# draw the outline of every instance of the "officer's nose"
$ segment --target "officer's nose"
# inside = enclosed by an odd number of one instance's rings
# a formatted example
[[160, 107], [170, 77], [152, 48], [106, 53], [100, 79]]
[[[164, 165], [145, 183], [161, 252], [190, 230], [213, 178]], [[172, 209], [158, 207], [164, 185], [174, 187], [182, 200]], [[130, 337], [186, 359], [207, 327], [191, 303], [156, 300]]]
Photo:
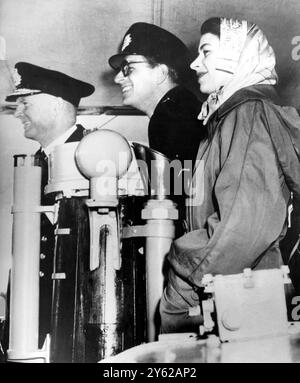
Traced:
[[15, 118], [20, 118], [23, 114], [24, 105], [22, 104], [17, 104], [17, 105], [14, 115]]
[[125, 78], [121, 70], [117, 73], [117, 74], [114, 79], [114, 81], [116, 84], [120, 84], [124, 79]]

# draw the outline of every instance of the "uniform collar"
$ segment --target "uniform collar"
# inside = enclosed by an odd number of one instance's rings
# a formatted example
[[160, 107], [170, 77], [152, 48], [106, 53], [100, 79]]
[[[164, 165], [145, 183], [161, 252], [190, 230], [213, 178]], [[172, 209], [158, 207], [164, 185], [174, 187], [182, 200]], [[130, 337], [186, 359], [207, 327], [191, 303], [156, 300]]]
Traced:
[[176, 85], [176, 86], [170, 89], [161, 99], [158, 104], [159, 105], [169, 100], [173, 100], [177, 98], [181, 88], [180, 86]]
[[77, 127], [75, 126], [77, 125], [74, 125], [66, 131], [60, 136], [58, 137], [47, 146], [46, 147], [42, 149], [45, 153], [48, 156], [56, 146], [64, 144], [71, 135], [73, 134]]

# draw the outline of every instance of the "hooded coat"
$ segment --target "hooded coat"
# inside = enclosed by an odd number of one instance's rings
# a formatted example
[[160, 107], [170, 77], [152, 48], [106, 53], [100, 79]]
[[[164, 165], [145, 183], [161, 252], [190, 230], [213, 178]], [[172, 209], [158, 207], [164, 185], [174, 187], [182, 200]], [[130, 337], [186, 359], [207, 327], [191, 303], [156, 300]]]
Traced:
[[204, 171], [201, 181], [204, 185], [204, 197], [201, 204], [189, 208], [190, 232], [174, 242], [168, 258], [176, 272], [185, 279], [194, 284], [199, 285], [204, 274], [229, 274], [242, 272], [244, 268], [261, 269], [279, 267], [282, 263], [279, 242], [286, 232], [287, 210], [290, 194], [289, 190], [300, 196], [300, 166], [297, 147], [300, 148], [300, 119], [295, 109], [276, 106], [276, 94], [272, 85], [259, 85], [244, 88], [237, 92], [221, 106], [211, 118], [208, 125], [209, 137], [199, 148], [197, 159], [204, 162]]
[[198, 289], [205, 274], [230, 274], [241, 273], [244, 268], [259, 269], [278, 268], [283, 264], [279, 243], [286, 233], [290, 190], [298, 199], [300, 182], [300, 165], [298, 157], [298, 148], [300, 148], [300, 119], [295, 109], [278, 106], [276, 93], [272, 85], [257, 85], [240, 89], [220, 106], [211, 116], [207, 124], [208, 138], [200, 144], [193, 176], [193, 191], [188, 214], [190, 227], [189, 232], [173, 242], [168, 257], [171, 267], [169, 271], [169, 283], [163, 294], [160, 307], [162, 323], [162, 332], [196, 331], [202, 318], [196, 317], [189, 317], [188, 310], [199, 303]]

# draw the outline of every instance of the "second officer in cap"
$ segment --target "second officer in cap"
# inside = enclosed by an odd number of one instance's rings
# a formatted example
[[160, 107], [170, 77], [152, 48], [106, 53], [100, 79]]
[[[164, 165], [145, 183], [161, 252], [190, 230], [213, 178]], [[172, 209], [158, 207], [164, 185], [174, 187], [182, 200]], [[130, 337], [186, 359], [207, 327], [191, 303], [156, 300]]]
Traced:
[[170, 160], [177, 159], [194, 161], [198, 150], [199, 142], [203, 136], [203, 130], [202, 125], [197, 119], [201, 106], [197, 97], [183, 86], [189, 74], [189, 51], [183, 42], [173, 34], [164, 29], [152, 24], [139, 22], [132, 25], [125, 34], [121, 44], [121, 48], [118, 54], [109, 58], [109, 65], [118, 72], [114, 81], [122, 88], [123, 104], [134, 107], [145, 113], [150, 119], [148, 128], [149, 142], [150, 147], [166, 155]]

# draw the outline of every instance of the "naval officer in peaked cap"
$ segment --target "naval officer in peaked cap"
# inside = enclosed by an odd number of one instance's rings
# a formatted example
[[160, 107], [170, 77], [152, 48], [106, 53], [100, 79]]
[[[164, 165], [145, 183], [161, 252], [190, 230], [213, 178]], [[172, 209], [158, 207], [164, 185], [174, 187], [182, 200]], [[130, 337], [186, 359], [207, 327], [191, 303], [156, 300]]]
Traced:
[[[42, 175], [42, 196], [41, 205], [50, 205], [54, 204], [54, 197], [50, 195], [44, 195], [43, 191], [48, 179], [48, 157], [51, 151], [58, 145], [70, 142], [76, 142], [82, 140], [84, 133], [84, 128], [76, 122], [76, 114], [81, 98], [90, 96], [95, 90], [94, 86], [90, 84], [69, 76], [61, 72], [26, 62], [17, 62], [14, 73], [15, 90], [5, 98], [7, 102], [17, 102], [15, 115], [22, 123], [25, 137], [37, 141], [42, 146], [37, 153], [41, 157]], [[54, 227], [43, 213], [41, 218], [40, 267], [40, 291], [39, 346], [41, 347], [45, 339], [45, 335], [50, 332], [51, 305], [52, 293], [52, 279], [54, 251]]]
[[130, 26], [122, 39], [120, 51], [108, 59], [110, 66], [118, 72], [114, 80], [121, 88], [124, 105], [132, 106], [143, 112], [149, 117], [148, 134], [150, 147], [164, 154], [171, 160], [178, 159], [182, 161], [187, 160], [194, 161], [198, 150], [199, 143], [204, 135], [202, 124], [197, 118], [202, 105], [193, 93], [184, 86], [190, 77], [191, 71], [189, 65], [191, 61], [190, 53], [186, 45], [176, 36], [170, 32], [156, 25], [142, 22], [137, 22]]
[[[145, 113], [149, 118], [148, 131], [149, 147], [163, 154], [171, 160], [180, 160], [183, 171], [180, 176], [184, 184], [187, 179], [191, 178], [193, 166], [197, 153], [200, 141], [205, 137], [205, 131], [202, 124], [198, 119], [198, 115], [201, 108], [201, 104], [197, 97], [185, 86], [190, 77], [190, 53], [186, 45], [174, 34], [156, 25], [143, 22], [137, 22], [130, 26], [123, 38], [118, 53], [110, 57], [108, 61], [111, 67], [116, 70], [115, 83], [120, 86], [124, 105], [131, 106]], [[178, 204], [180, 219], [185, 220], [185, 198], [183, 185], [181, 195], [176, 195], [173, 199]]]
[[[185, 86], [190, 78], [191, 71], [189, 66], [191, 61], [190, 53], [186, 45], [174, 34], [156, 25], [142, 22], [132, 24], [123, 37], [119, 51], [109, 58], [108, 62], [112, 68], [116, 70], [115, 83], [120, 86], [124, 105], [133, 107], [145, 113], [149, 117], [148, 132], [149, 144], [150, 148], [162, 153], [171, 160], [181, 161], [181, 166], [185, 171], [185, 175], [180, 175], [179, 179], [191, 177], [193, 165], [196, 157], [200, 141], [204, 138], [205, 134], [202, 124], [197, 118], [201, 108], [201, 104], [197, 97]], [[176, 236], [182, 235], [185, 212], [185, 196], [182, 191], [181, 195], [172, 195], [171, 198], [176, 202], [179, 213], [179, 218], [176, 229]], [[132, 249], [140, 245], [131, 245]], [[140, 203], [136, 199], [135, 204]], [[133, 243], [138, 239], [132, 239]]]

